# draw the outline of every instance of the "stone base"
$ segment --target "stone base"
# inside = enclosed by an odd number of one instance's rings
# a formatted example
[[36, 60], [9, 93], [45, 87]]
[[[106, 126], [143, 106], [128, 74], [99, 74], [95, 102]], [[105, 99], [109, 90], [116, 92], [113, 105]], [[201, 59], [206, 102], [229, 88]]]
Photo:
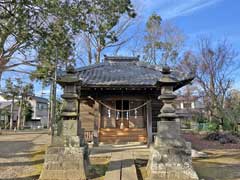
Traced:
[[151, 151], [150, 158], [148, 163], [147, 168], [148, 175], [150, 180], [197, 180], [199, 179], [195, 171], [193, 170], [191, 156], [191, 145], [190, 143], [186, 143], [182, 138], [178, 137], [172, 138], [164, 136], [158, 135], [156, 137], [154, 146], [151, 147]]
[[87, 169], [86, 169], [88, 161], [87, 156], [87, 149], [83, 147], [67, 147], [59, 146], [61, 147], [54, 146], [50, 146], [47, 150], [47, 151], [45, 155], [45, 159], [44, 166], [39, 179], [42, 180], [83, 180], [87, 179], [86, 175], [87, 173]]

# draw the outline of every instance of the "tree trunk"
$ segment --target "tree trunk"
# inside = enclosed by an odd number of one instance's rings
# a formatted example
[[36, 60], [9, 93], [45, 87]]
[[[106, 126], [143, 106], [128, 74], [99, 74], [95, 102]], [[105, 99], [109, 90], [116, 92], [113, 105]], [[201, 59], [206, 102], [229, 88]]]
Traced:
[[[23, 116], [22, 126], [21, 124], [22, 128], [23, 129], [24, 129], [26, 120], [26, 115]], [[25, 112], [25, 107], [24, 110]]]
[[11, 106], [11, 110], [10, 121], [10, 125], [9, 129], [12, 130], [13, 129], [13, 125], [14, 113], [14, 103], [15, 97], [12, 98]]
[[99, 47], [97, 50], [96, 59], [96, 63], [100, 63], [100, 57], [101, 51]]
[[53, 126], [56, 122], [56, 69], [55, 71], [55, 77], [53, 81], [52, 82], [51, 87], [52, 85], [51, 89], [52, 93], [51, 91], [51, 125], [50, 127], [53, 134]]
[[91, 64], [92, 64], [92, 53], [91, 42], [90, 37], [91, 39], [90, 35], [85, 35], [87, 36], [86, 39], [87, 49], [88, 59], [88, 63]]
[[49, 98], [50, 100], [48, 108], [48, 128], [51, 129], [51, 107], [52, 93], [52, 82], [50, 88], [50, 93]]
[[9, 118], [8, 115], [4, 115], [4, 122], [5, 120], [4, 124], [5, 128], [3, 129], [7, 129], [8, 127]]
[[88, 60], [89, 64], [92, 64], [92, 54], [91, 49], [92, 48], [88, 49]]
[[17, 127], [18, 130], [22, 128], [21, 126], [22, 124], [22, 111], [23, 107], [22, 109], [23, 103], [23, 98], [21, 97], [19, 106], [18, 110], [18, 114]]
[[0, 90], [2, 87], [2, 73], [3, 73], [0, 69]]

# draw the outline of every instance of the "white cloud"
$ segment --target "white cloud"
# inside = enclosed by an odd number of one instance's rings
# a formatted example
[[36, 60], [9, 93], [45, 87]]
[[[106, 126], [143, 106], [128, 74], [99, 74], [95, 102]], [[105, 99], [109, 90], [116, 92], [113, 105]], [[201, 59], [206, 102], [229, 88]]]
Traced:
[[186, 15], [187, 15], [196, 11], [212, 5], [221, 1], [223, 0], [133, 0], [133, 3], [137, 9], [143, 9], [140, 13], [141, 15], [141, 12], [148, 15], [153, 12], [159, 13], [163, 18], [164, 19], [171, 19], [175, 17]]

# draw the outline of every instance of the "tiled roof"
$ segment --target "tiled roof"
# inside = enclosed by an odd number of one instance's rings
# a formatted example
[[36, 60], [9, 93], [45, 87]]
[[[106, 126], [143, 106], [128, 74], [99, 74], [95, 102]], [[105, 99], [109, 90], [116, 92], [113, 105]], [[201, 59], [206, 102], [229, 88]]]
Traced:
[[[162, 67], [155, 65], [151, 65], [145, 62], [139, 61], [139, 59], [135, 57], [105, 57], [105, 62], [94, 65], [87, 66], [80, 68], [76, 69], [82, 82], [83, 86], [99, 87], [99, 86], [103, 87], [110, 86], [141, 86], [154, 87], [159, 79], [162, 77]], [[171, 70], [171, 75], [170, 73], [171, 78], [179, 83], [176, 89], [184, 85], [184, 83], [189, 82], [193, 79], [192, 76], [185, 75], [185, 74], [175, 70]]]

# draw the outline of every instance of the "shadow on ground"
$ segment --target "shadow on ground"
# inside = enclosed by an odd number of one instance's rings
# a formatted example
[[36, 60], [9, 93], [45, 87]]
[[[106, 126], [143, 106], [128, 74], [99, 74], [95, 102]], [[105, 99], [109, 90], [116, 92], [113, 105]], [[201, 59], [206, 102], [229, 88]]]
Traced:
[[38, 180], [39, 176], [40, 175], [36, 175], [32, 176], [25, 177], [11, 178], [7, 178], [1, 179], [0, 177], [0, 180]]

